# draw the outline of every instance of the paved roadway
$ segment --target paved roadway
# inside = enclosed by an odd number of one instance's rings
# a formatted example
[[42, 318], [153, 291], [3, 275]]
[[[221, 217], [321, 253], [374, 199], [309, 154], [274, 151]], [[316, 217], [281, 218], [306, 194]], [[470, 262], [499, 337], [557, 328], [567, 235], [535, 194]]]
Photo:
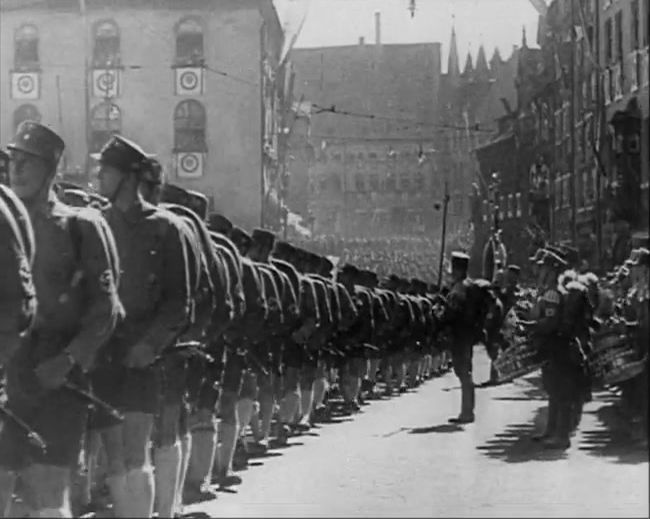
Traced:
[[[530, 440], [530, 435], [543, 426], [546, 407], [538, 376], [533, 375], [509, 385], [477, 390], [477, 422], [460, 428], [448, 425], [447, 418], [457, 413], [460, 394], [456, 379], [450, 374], [427, 382], [418, 389], [398, 397], [373, 402], [352, 418], [339, 418], [340, 423], [324, 424], [307, 435], [291, 438], [289, 446], [252, 461], [248, 469], [240, 473], [244, 483], [231, 492], [219, 492], [217, 500], [190, 506], [186, 511], [205, 517], [431, 517], [435, 516], [530, 517], [648, 517], [648, 452], [632, 446], [614, 411], [614, 401], [608, 393], [601, 393], [586, 407], [581, 429], [567, 454], [546, 452]], [[487, 377], [488, 360], [477, 349], [475, 378], [480, 382]]]

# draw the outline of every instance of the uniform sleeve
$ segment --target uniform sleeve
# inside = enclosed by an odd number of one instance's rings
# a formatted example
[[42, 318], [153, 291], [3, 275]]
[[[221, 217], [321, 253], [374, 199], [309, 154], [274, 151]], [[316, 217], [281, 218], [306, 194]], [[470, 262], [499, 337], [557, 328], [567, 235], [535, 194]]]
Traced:
[[15, 350], [19, 343], [19, 336], [21, 332], [28, 328], [35, 314], [36, 308], [36, 295], [29, 261], [16, 236], [15, 230], [7, 219], [0, 215], [0, 276], [0, 366]]
[[223, 259], [213, 252], [213, 256], [210, 259], [212, 266], [212, 278], [214, 293], [214, 308], [210, 324], [217, 330], [222, 329], [233, 321], [235, 314], [233, 295], [231, 289], [231, 283], [228, 270]]
[[157, 353], [169, 346], [184, 332], [189, 322], [191, 309], [191, 299], [190, 276], [188, 266], [188, 253], [179, 228], [173, 221], [167, 227], [163, 243], [163, 263], [161, 284], [163, 289], [154, 319], [140, 341], [151, 345]]
[[354, 323], [358, 317], [357, 309], [347, 289], [341, 284], [337, 282], [337, 290], [339, 297], [341, 316], [341, 324], [340, 328], [344, 330], [349, 328]]
[[81, 367], [85, 370], [92, 368], [97, 352], [110, 338], [119, 320], [125, 315], [117, 293], [118, 280], [114, 278], [110, 245], [103, 237], [112, 233], [100, 215], [96, 217], [78, 217], [78, 230], [80, 234], [79, 269], [83, 275], [86, 305], [84, 314], [80, 316], [80, 328], [69, 344], [67, 350]]

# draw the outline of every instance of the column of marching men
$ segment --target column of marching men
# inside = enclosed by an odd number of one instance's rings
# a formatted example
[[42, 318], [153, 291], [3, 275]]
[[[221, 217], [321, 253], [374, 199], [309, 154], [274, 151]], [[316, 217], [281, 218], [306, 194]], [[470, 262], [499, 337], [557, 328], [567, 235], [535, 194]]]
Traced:
[[[329, 417], [331, 392], [336, 388], [348, 413], [357, 412], [365, 398], [376, 396], [378, 373], [386, 382], [385, 393], [402, 392], [449, 367], [448, 354], [434, 342], [441, 315], [433, 310], [443, 300], [434, 287], [421, 280], [392, 277], [380, 281], [375, 273], [347, 264], [336, 270], [328, 259], [279, 240], [268, 230], [256, 229], [249, 234], [219, 214], [208, 215], [200, 197], [165, 183], [161, 165], [134, 142], [114, 135], [97, 156], [101, 195], [55, 185], [57, 167], [65, 142], [44, 125], [26, 121], [9, 144], [11, 190], [1, 186], [3, 239], [12, 246], [2, 256], [2, 363], [5, 379], [0, 438], [0, 513], [9, 516], [18, 513], [15, 495], [20, 496], [21, 513], [43, 517], [71, 517], [98, 505], [91, 489], [105, 485], [115, 517], [170, 517], [182, 513], [182, 505], [213, 495], [212, 485], [228, 486], [241, 482], [233, 470], [234, 454], [262, 452]], [[468, 411], [464, 401], [461, 419], [467, 421]]]
[[626, 302], [618, 313], [608, 309], [604, 281], [589, 273], [577, 274], [573, 251], [547, 245], [530, 258], [534, 286], [521, 290], [517, 265], [502, 265], [492, 280], [469, 279], [467, 254], [453, 252], [447, 286], [441, 288], [418, 279], [386, 278], [348, 264], [335, 268], [329, 259], [281, 241], [264, 228], [246, 232], [218, 213], [208, 215], [205, 197], [165, 183], [161, 165], [132, 141], [114, 135], [98, 154], [100, 195], [55, 184], [56, 169], [65, 145], [61, 138], [43, 125], [26, 121], [9, 145], [11, 190], [0, 185], [0, 362], [5, 377], [0, 405], [0, 516], [69, 517], [110, 504], [114, 517], [172, 517], [182, 513], [183, 505], [214, 497], [215, 485], [227, 487], [241, 482], [234, 470], [236, 463], [281, 444], [329, 417], [338, 394], [347, 413], [357, 412], [366, 399], [377, 397], [380, 379], [386, 395], [402, 392], [452, 367], [461, 384], [460, 413], [449, 421], [466, 425], [475, 421], [475, 387], [471, 361], [475, 344], [484, 344], [493, 363], [490, 384], [501, 384], [540, 368], [550, 406], [545, 431], [536, 438], [548, 449], [566, 449], [579, 424], [583, 408], [597, 384], [618, 385], [647, 403], [648, 249], [637, 249], [627, 266], [634, 283], [618, 294]]

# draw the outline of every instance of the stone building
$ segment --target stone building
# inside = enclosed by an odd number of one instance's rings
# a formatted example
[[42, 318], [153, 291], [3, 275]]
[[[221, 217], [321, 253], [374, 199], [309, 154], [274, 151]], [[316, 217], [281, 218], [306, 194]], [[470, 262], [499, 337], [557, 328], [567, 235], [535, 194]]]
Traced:
[[277, 128], [286, 64], [279, 63], [283, 40], [282, 29], [271, 0], [147, 0], [1, 0], [0, 5], [0, 143], [7, 143], [20, 120], [39, 119], [62, 134], [67, 144], [63, 167], [68, 179], [87, 183], [93, 166], [88, 154], [98, 150], [112, 133], [119, 132], [134, 139], [159, 156], [171, 182], [205, 193], [213, 209], [231, 216], [240, 226], [259, 225], [263, 201], [274, 189], [278, 179]]
[[440, 226], [441, 214], [433, 205], [443, 197], [443, 184], [438, 155], [443, 129], [440, 124], [438, 109], [441, 81], [439, 44], [386, 45], [381, 42], [381, 19], [376, 15], [376, 42], [367, 44], [362, 38], [357, 45], [324, 48], [294, 49], [292, 57], [296, 72], [295, 96], [311, 103], [310, 138], [314, 151], [314, 160], [309, 169], [310, 195], [309, 209], [314, 219], [314, 231], [318, 234], [335, 233], [344, 236], [381, 236], [432, 233]]

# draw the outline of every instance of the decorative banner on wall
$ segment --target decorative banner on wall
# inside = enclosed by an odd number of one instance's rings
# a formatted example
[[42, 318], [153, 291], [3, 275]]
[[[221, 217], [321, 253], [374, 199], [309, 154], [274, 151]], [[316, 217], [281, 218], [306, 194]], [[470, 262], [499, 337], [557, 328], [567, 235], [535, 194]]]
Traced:
[[92, 96], [95, 98], [100, 98], [104, 99], [109, 98], [117, 98], [120, 93], [120, 69], [96, 69], [92, 71]]
[[202, 153], [194, 152], [181, 152], [176, 154], [176, 171], [178, 178], [199, 178], [203, 176], [203, 169], [204, 157]]
[[200, 67], [184, 67], [180, 68], [175, 68], [175, 83], [176, 87], [175, 92], [176, 95], [202, 95], [204, 92], [204, 70]]
[[11, 75], [11, 95], [12, 99], [27, 100], [38, 100], [40, 97], [40, 76], [39, 72], [13, 72]]

